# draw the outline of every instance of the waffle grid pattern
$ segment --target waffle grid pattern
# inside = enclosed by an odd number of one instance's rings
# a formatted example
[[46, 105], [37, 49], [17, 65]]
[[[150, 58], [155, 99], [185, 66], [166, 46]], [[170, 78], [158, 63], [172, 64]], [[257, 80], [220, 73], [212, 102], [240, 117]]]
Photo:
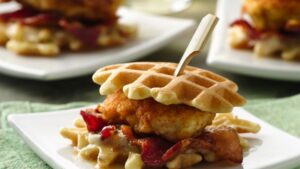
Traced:
[[104, 67], [98, 70], [93, 76], [94, 82], [100, 85], [100, 95], [107, 95], [111, 94], [117, 90], [122, 88], [126, 96], [131, 99], [139, 100], [152, 97], [156, 101], [166, 105], [175, 104], [184, 104], [195, 107], [203, 111], [218, 113], [226, 113], [232, 111], [234, 106], [240, 106], [245, 103], [245, 99], [237, 93], [238, 88], [235, 83], [221, 76], [209, 71], [189, 66], [186, 67], [182, 75], [176, 77], [172, 76], [176, 68], [177, 64], [173, 63], [155, 62], [135, 62], [131, 63], [119, 64]]

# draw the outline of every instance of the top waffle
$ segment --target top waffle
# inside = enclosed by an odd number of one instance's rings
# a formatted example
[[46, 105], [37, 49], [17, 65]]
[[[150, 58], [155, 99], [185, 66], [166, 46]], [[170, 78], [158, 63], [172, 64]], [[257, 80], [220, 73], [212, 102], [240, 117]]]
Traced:
[[184, 104], [195, 107], [203, 111], [218, 113], [223, 113], [232, 111], [233, 107], [245, 104], [245, 99], [237, 93], [238, 88], [235, 83], [223, 77], [212, 72], [194, 67], [187, 66], [182, 74], [178, 77], [172, 76], [176, 68], [177, 64], [173, 63], [153, 62], [135, 62], [131, 63], [119, 64], [104, 67], [95, 72], [93, 76], [93, 81], [101, 86], [100, 89], [100, 95], [107, 95], [111, 94], [117, 90], [122, 88], [125, 95], [130, 99], [139, 100], [152, 97], [154, 99], [158, 102], [166, 105], [175, 104]]

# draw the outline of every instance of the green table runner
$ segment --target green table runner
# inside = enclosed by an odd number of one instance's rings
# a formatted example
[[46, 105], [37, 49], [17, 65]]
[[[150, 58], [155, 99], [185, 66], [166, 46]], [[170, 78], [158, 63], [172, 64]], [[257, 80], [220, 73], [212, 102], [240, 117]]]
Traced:
[[11, 128], [9, 128], [6, 118], [9, 114], [42, 112], [45, 111], [51, 111], [67, 109], [85, 106], [92, 104], [90, 103], [80, 102], [61, 105], [54, 105], [44, 104], [25, 102], [8, 102], [0, 104], [0, 115], [1, 119], [2, 129], [0, 129], [0, 169], [52, 169], [34, 153]]
[[[0, 112], [2, 129], [0, 129], [0, 169], [46, 169], [50, 168], [47, 164], [42, 161], [39, 157], [32, 152], [29, 148], [15, 132], [8, 126], [6, 118], [9, 114], [16, 113], [31, 113], [45, 111], [50, 111], [66, 109], [90, 105], [91, 103], [86, 103], [82, 102], [78, 103], [73, 103], [61, 105], [54, 105], [42, 104], [26, 102], [10, 102], [6, 103], [0, 103]], [[255, 100], [249, 101], [248, 105], [244, 107], [258, 117], [262, 119], [279, 128], [280, 128], [293, 135], [300, 137], [300, 95], [281, 99], [273, 99]]]

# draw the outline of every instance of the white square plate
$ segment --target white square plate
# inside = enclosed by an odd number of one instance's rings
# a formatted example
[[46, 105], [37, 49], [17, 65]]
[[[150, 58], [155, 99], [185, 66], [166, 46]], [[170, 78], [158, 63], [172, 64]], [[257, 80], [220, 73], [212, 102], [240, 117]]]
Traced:
[[225, 70], [237, 73], [266, 78], [296, 81], [300, 81], [300, 62], [289, 62], [278, 59], [272, 58], [259, 58], [255, 57], [253, 52], [249, 51], [231, 49], [227, 43], [228, 29], [230, 24], [234, 21], [240, 17], [240, 12], [243, 0], [231, 0], [230, 3], [226, 0], [218, 0], [217, 7], [217, 14], [220, 18], [220, 20], [213, 35], [212, 42], [207, 62], [211, 66]]
[[[59, 133], [59, 129], [64, 126], [71, 127], [73, 120], [79, 117], [79, 109], [71, 109], [73, 110], [68, 110], [45, 113], [10, 115], [8, 118], [10, 124], [23, 138], [28, 145], [47, 163], [54, 168], [61, 169], [94, 169], [94, 165], [79, 158], [76, 156], [70, 143], [67, 139], [62, 138]], [[240, 108], [236, 108], [233, 113], [242, 118], [250, 120], [259, 123], [262, 128], [258, 134], [246, 135], [251, 145], [250, 152], [245, 154], [243, 164], [234, 166], [222, 165], [219, 163], [213, 165], [203, 164], [193, 167], [193, 169], [199, 168], [220, 169], [288, 169], [296, 166], [300, 166], [300, 140], [278, 129], [255, 117], [245, 110]]]
[[[62, 53], [60, 56], [52, 58], [42, 57], [21, 57], [9, 51], [2, 47], [0, 47], [0, 72], [13, 76], [32, 79], [45, 80], [52, 80], [68, 78], [88, 74], [93, 72], [102, 66], [115, 63], [126, 62], [137, 59], [163, 47], [194, 25], [194, 21], [187, 19], [179, 19], [175, 18], [158, 16], [132, 11], [122, 8], [119, 12], [122, 22], [125, 23], [136, 24], [138, 28], [138, 37], [137, 39], [122, 46], [107, 49], [99, 51], [84, 53]], [[16, 8], [15, 4], [10, 4], [6, 5], [0, 5], [0, 11], [8, 11]]]

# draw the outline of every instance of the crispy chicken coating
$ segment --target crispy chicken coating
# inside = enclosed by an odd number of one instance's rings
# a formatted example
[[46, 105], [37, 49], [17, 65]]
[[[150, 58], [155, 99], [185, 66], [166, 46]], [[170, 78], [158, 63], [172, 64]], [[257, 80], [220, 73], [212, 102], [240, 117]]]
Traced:
[[106, 100], [99, 106], [99, 111], [103, 114], [103, 118], [108, 121], [112, 123], [127, 123], [133, 128], [136, 133], [145, 134], [156, 134], [161, 136], [171, 141], [175, 141], [200, 135], [204, 128], [211, 123], [215, 116], [215, 113], [204, 112], [192, 107], [185, 105], [164, 105], [159, 103], [152, 99], [138, 100], [130, 100], [124, 95], [122, 91], [118, 91], [113, 94], [108, 96], [107, 96]]
[[253, 22], [255, 28], [262, 30], [276, 29], [283, 29], [287, 27], [300, 27], [300, 1], [298, 0], [245, 0], [243, 10], [246, 13], [250, 16]]
[[[63, 15], [67, 17], [83, 19], [92, 20], [106, 20], [115, 19], [116, 17], [116, 12], [118, 8], [121, 4], [123, 0], [62, 0], [15, 0], [22, 4], [24, 4], [34, 8], [38, 10], [45, 11], [52, 11], [60, 13]], [[6, 2], [11, 0], [0, 0], [0, 2]]]

